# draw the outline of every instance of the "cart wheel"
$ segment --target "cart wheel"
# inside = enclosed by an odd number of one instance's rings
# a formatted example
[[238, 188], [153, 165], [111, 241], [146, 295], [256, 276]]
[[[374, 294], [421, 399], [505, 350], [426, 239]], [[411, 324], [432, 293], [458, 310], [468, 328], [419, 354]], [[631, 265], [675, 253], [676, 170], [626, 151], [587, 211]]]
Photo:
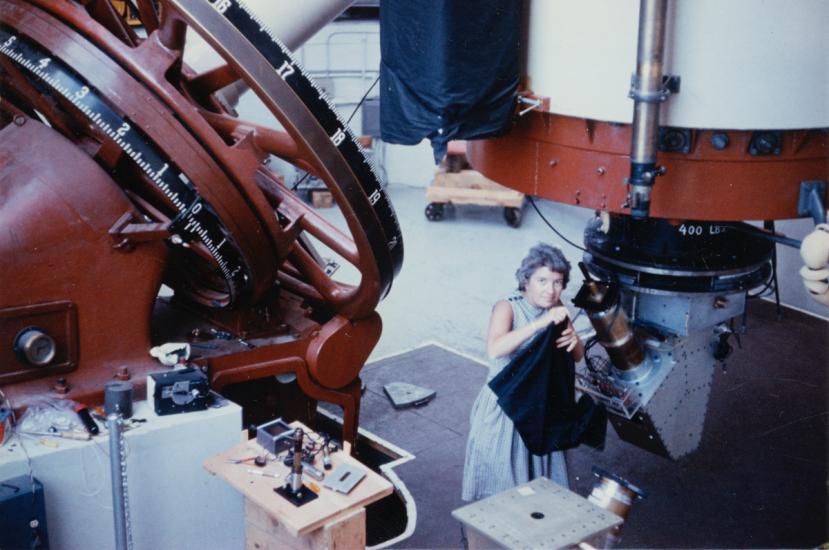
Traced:
[[512, 207], [505, 207], [503, 212], [504, 218], [508, 225], [516, 228], [520, 226], [522, 219], [522, 213], [521, 209]]
[[428, 204], [425, 209], [425, 215], [428, 220], [433, 221], [437, 221], [441, 220], [444, 216], [444, 204], [440, 203], [433, 203]]

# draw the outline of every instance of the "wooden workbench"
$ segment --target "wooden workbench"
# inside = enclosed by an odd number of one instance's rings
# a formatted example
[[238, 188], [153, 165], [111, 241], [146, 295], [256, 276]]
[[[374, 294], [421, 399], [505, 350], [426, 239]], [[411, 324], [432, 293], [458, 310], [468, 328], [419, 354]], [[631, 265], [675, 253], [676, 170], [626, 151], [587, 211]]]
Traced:
[[[324, 487], [322, 483], [304, 476], [304, 481], [313, 481], [319, 488], [318, 498], [300, 507], [296, 507], [273, 490], [282, 485], [290, 469], [279, 461], [269, 461], [266, 467], [260, 469], [250, 464], [235, 464], [231, 461], [266, 454], [256, 440], [249, 440], [204, 461], [206, 471], [221, 477], [245, 497], [245, 532], [247, 549], [265, 550], [338, 548], [349, 549], [365, 547], [365, 506], [392, 493], [393, 487], [391, 483], [350, 456], [346, 449], [331, 454], [332, 472], [341, 464], [346, 463], [366, 471], [366, 475], [347, 496]], [[247, 469], [256, 469], [279, 477], [265, 477], [248, 473]], [[292, 426], [302, 428], [307, 434], [310, 430], [295, 421]], [[322, 461], [320, 457], [314, 466], [323, 471]]]

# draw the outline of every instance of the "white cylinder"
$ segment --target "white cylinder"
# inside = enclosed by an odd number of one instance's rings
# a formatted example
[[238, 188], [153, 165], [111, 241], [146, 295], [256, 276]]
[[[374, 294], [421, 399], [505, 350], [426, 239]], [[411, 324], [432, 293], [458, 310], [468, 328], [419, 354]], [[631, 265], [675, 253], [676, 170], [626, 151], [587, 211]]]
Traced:
[[[252, 13], [290, 50], [295, 50], [347, 8], [355, 0], [302, 0], [302, 2], [290, 2], [286, 0], [245, 0], [241, 3]], [[185, 51], [185, 64], [198, 71], [203, 71], [221, 65], [223, 61], [197, 33], [190, 33]]]
[[314, 34], [348, 7], [355, 0], [304, 0], [297, 2], [282, 0], [244, 0], [244, 4], [260, 18], [290, 50], [294, 50], [305, 42]]
[[[660, 119], [664, 126], [716, 129], [797, 129], [829, 127], [829, 0], [673, 0], [669, 3], [664, 72], [681, 77], [680, 91], [663, 104]], [[639, 0], [528, 0], [525, 69], [529, 88], [538, 96], [550, 98], [550, 112], [594, 120], [631, 123], [634, 102], [628, 97], [631, 74], [635, 71]]]

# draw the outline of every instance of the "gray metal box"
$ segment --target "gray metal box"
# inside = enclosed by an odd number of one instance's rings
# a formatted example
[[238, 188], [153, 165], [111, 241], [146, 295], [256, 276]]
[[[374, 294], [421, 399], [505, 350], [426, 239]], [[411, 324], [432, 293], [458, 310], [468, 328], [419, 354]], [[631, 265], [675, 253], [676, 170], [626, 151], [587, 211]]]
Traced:
[[257, 427], [257, 443], [270, 453], [276, 455], [290, 448], [293, 443], [293, 439], [294, 429], [281, 418], [268, 422]]

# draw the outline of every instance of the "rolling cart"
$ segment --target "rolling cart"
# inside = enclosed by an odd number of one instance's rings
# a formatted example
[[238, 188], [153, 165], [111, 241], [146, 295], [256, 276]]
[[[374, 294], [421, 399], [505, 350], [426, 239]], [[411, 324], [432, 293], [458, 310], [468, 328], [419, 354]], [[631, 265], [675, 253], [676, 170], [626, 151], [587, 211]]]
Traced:
[[503, 186], [487, 178], [469, 166], [465, 156], [465, 142], [450, 142], [446, 158], [442, 163], [426, 193], [426, 197], [429, 202], [425, 209], [425, 217], [431, 221], [438, 221], [444, 218], [447, 205], [470, 204], [501, 207], [506, 224], [516, 228], [520, 226], [526, 201], [523, 193]]

